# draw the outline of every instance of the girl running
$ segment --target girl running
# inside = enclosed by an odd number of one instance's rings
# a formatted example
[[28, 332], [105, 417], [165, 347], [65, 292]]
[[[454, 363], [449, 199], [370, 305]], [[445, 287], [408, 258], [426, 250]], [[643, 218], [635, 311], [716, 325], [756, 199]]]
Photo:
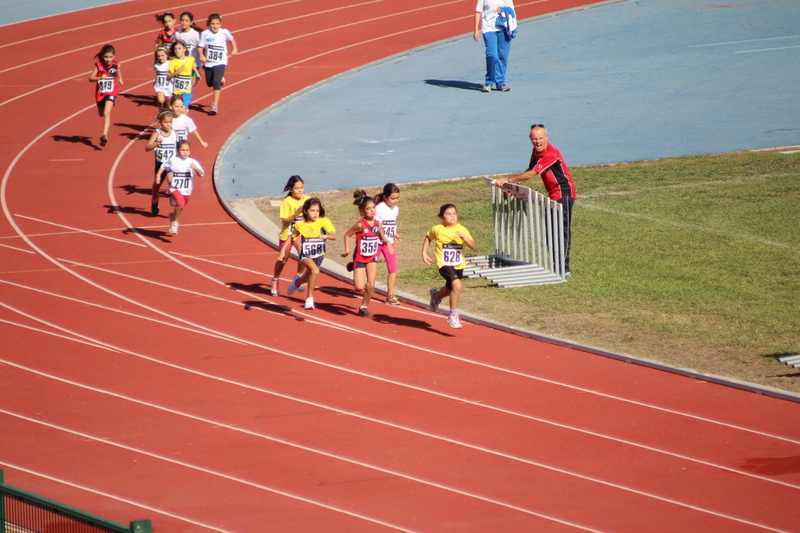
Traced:
[[178, 155], [171, 158], [165, 163], [164, 167], [167, 171], [167, 180], [169, 184], [169, 193], [175, 204], [175, 209], [169, 216], [170, 221], [169, 232], [174, 235], [178, 234], [179, 220], [181, 214], [193, 191], [194, 179], [196, 175], [202, 177], [204, 173], [202, 168], [198, 162], [190, 157], [191, 149], [189, 141], [183, 140], [178, 142]]
[[[304, 182], [300, 176], [292, 175], [283, 190], [288, 193], [281, 204], [279, 213], [282, 223], [282, 229], [279, 235], [279, 250], [283, 249], [285, 243], [293, 233], [295, 224], [303, 220], [303, 204], [311, 197], [304, 194]], [[280, 296], [280, 287], [279, 283], [280, 275], [289, 257], [288, 252], [282, 259], [277, 260], [274, 266], [274, 273], [271, 282], [270, 292], [272, 296]], [[298, 269], [293, 281], [296, 285], [304, 269], [302, 262], [298, 262]], [[305, 287], [297, 287], [300, 292], [304, 291]]]
[[461, 328], [458, 309], [462, 288], [463, 269], [466, 265], [463, 247], [465, 243], [472, 251], [477, 247], [469, 232], [465, 227], [458, 223], [456, 206], [452, 204], [441, 205], [439, 216], [443, 223], [432, 227], [424, 239], [422, 247], [422, 260], [429, 266], [433, 263], [427, 253], [431, 242], [435, 242], [435, 251], [436, 261], [439, 272], [445, 280], [445, 287], [438, 289], [430, 288], [430, 309], [435, 312], [443, 298], [450, 297], [450, 313], [447, 319], [448, 325], [453, 328]]
[[155, 150], [155, 172], [154, 181], [152, 186], [151, 213], [153, 216], [157, 216], [159, 212], [158, 199], [159, 201], [159, 191], [166, 175], [166, 169], [162, 168], [164, 164], [170, 160], [176, 153], [176, 148], [177, 140], [175, 132], [172, 127], [173, 121], [173, 113], [169, 110], [162, 110], [157, 117], [158, 126], [152, 134], [148, 143], [145, 147], [146, 151]]
[[317, 278], [319, 274], [319, 267], [323, 260], [325, 252], [325, 240], [336, 240], [335, 228], [329, 219], [325, 217], [325, 212], [320, 200], [316, 198], [310, 198], [304, 202], [302, 211], [304, 220], [296, 223], [292, 235], [284, 244], [277, 259], [281, 261], [289, 254], [289, 250], [294, 240], [300, 237], [300, 261], [305, 266], [305, 270], [300, 279], [291, 283], [287, 288], [287, 294], [291, 295], [304, 283], [308, 282], [308, 296], [305, 301], [305, 309], [314, 309], [315, 305], [313, 295]]
[[111, 45], [106, 43], [95, 57], [96, 61], [92, 73], [89, 78], [89, 82], [96, 82], [96, 100], [99, 116], [103, 118], [103, 132], [100, 138], [100, 147], [106, 146], [108, 140], [108, 133], [111, 121], [111, 114], [118, 94], [119, 88], [123, 83], [120, 66], [115, 60], [115, 48]]
[[187, 49], [185, 44], [181, 41], [177, 41], [172, 46], [172, 54], [174, 57], [170, 62], [168, 75], [167, 76], [169, 80], [173, 80], [173, 94], [182, 96], [188, 114], [193, 91], [192, 76], [197, 72], [197, 67], [193, 58], [187, 55]]
[[372, 319], [372, 314], [367, 310], [374, 289], [377, 273], [377, 265], [379, 254], [379, 247], [382, 243], [389, 249], [390, 253], [394, 253], [393, 246], [386, 238], [380, 222], [375, 218], [376, 212], [375, 201], [363, 190], [357, 190], [354, 194], [354, 205], [358, 206], [362, 219], [349, 229], [344, 236], [344, 251], [340, 256], [347, 257], [350, 253], [350, 236], [356, 235], [353, 282], [355, 290], [364, 292], [358, 315]]
[[375, 218], [380, 222], [387, 241], [392, 244], [391, 252], [389, 246], [381, 244], [379, 248], [379, 255], [383, 256], [386, 262], [388, 271], [387, 282], [388, 296], [386, 302], [390, 305], [399, 305], [400, 301], [395, 294], [395, 289], [397, 273], [397, 258], [395, 245], [401, 243], [402, 238], [397, 232], [397, 220], [399, 212], [398, 204], [400, 195], [399, 187], [392, 183], [387, 183], [381, 192], [375, 197], [376, 207], [376, 213]]
[[175, 25], [175, 18], [173, 14], [169, 12], [166, 12], [161, 15], [156, 14], [155, 17], [157, 21], [163, 25], [163, 27], [159, 32], [155, 41], [155, 49], [162, 47], [169, 49], [175, 41], [175, 36], [176, 32]]
[[[202, 32], [199, 45], [200, 59], [203, 63], [205, 74], [206, 83], [208, 87], [213, 88], [212, 106], [209, 114], [216, 115], [218, 111], [219, 99], [224, 78], [228, 55], [234, 56], [238, 53], [237, 45], [232, 35], [228, 30], [221, 28], [222, 19], [219, 14], [214, 13], [209, 16], [207, 20], [208, 29]], [[232, 51], [228, 54], [227, 41], [231, 43]]]
[[169, 107], [169, 101], [173, 94], [173, 82], [167, 78], [169, 71], [169, 67], [170, 63], [168, 53], [165, 48], [158, 48], [154, 54], [154, 61], [153, 68], [156, 74], [154, 86], [157, 104], [160, 109], [165, 109]]
[[[187, 48], [187, 55], [195, 59], [195, 66], [201, 65], [200, 60], [198, 47], [200, 40], [200, 34], [203, 30], [194, 23], [194, 17], [191, 12], [185, 11], [180, 16], [180, 29], [175, 33], [175, 38], [183, 42]], [[193, 73], [193, 84], [195, 86], [199, 77]]]
[[209, 144], [202, 139], [193, 120], [186, 114], [186, 109], [182, 96], [173, 96], [170, 102], [170, 108], [173, 113], [173, 128], [176, 134], [177, 141], [188, 140], [188, 134], [193, 134], [198, 141], [204, 148]]

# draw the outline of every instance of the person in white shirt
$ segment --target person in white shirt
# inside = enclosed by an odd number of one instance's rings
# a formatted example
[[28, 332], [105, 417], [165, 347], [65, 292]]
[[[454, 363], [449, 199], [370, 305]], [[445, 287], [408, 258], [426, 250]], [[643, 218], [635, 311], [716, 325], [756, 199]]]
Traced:
[[493, 84], [498, 91], [506, 92], [511, 89], [506, 83], [506, 74], [512, 36], [504, 30], [503, 26], [497, 26], [498, 15], [504, 10], [510, 9], [512, 14], [514, 9], [513, 0], [477, 0], [475, 12], [473, 37], [475, 41], [479, 41], [482, 35], [485, 46], [486, 68], [485, 83], [481, 89], [482, 92], [491, 92]]
[[194, 180], [195, 176], [203, 176], [204, 172], [198, 161], [190, 157], [191, 147], [187, 140], [178, 142], [178, 155], [171, 158], [164, 166], [167, 171], [167, 180], [169, 184], [169, 191], [171, 198], [175, 203], [175, 211], [169, 215], [170, 221], [169, 232], [175, 236], [178, 232], [179, 218], [193, 191]]
[[402, 238], [397, 232], [397, 221], [399, 213], [398, 205], [400, 194], [399, 186], [388, 182], [383, 188], [382, 192], [375, 197], [376, 209], [376, 218], [382, 225], [386, 239], [391, 246], [380, 244], [379, 249], [379, 255], [382, 255], [386, 262], [388, 271], [387, 280], [388, 295], [386, 302], [390, 305], [399, 305], [400, 301], [395, 294], [395, 290], [397, 274], [397, 252], [396, 245], [401, 243]]
[[[219, 99], [229, 55], [234, 57], [238, 52], [237, 43], [229, 31], [221, 27], [222, 17], [215, 13], [208, 17], [207, 24], [209, 28], [201, 33], [199, 47], [199, 53], [205, 72], [206, 83], [209, 88], [213, 88], [212, 104], [210, 114], [215, 116], [218, 112]], [[228, 54], [227, 43], [231, 42], [231, 50]]]

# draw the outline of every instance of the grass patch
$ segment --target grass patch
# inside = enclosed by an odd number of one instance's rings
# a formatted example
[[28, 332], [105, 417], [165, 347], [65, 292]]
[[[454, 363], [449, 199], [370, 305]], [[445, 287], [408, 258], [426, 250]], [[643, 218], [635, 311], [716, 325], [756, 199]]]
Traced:
[[[800, 393], [800, 372], [777, 362], [777, 355], [800, 352], [800, 214], [800, 154], [745, 152], [729, 154], [687, 157], [624, 164], [573, 168], [573, 174], [579, 194], [573, 213], [572, 277], [563, 284], [501, 289], [481, 279], [466, 280], [461, 308], [466, 312], [550, 336], [647, 359]], [[494, 253], [489, 192], [481, 177], [437, 182], [401, 185], [399, 230], [404, 239], [398, 248], [399, 262], [398, 289], [426, 300], [428, 288], [441, 284], [437, 271], [421, 263], [421, 244], [427, 230], [437, 222], [438, 207], [445, 202], [458, 205], [460, 222], [469, 228], [478, 245], [475, 255]], [[319, 193], [330, 218], [341, 232], [359, 219], [350, 190]], [[257, 202], [269, 218], [278, 222], [277, 208], [270, 208], [267, 199]], [[338, 260], [343, 247], [341, 239], [329, 246], [329, 257]], [[539, 179], [527, 182], [542, 191]], [[385, 268], [381, 268], [379, 280], [385, 281]]]

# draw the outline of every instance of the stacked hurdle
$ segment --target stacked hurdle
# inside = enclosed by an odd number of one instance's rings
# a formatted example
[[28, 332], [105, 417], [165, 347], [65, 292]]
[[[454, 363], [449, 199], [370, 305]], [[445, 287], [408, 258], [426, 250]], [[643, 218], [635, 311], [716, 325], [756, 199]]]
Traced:
[[565, 282], [563, 228], [563, 206], [530, 188], [515, 184], [506, 183], [502, 189], [494, 186], [495, 179], [485, 178], [491, 190], [495, 254], [491, 255], [468, 257], [464, 277], [480, 276], [502, 287], [514, 287], [531, 285]]

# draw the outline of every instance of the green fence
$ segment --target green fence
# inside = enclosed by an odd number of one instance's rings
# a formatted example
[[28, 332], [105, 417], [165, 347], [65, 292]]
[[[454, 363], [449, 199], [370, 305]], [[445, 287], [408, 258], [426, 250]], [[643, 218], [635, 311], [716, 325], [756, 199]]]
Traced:
[[2, 470], [0, 470], [0, 533], [152, 533], [151, 524], [149, 520], [131, 522], [128, 527], [84, 512], [5, 484]]

